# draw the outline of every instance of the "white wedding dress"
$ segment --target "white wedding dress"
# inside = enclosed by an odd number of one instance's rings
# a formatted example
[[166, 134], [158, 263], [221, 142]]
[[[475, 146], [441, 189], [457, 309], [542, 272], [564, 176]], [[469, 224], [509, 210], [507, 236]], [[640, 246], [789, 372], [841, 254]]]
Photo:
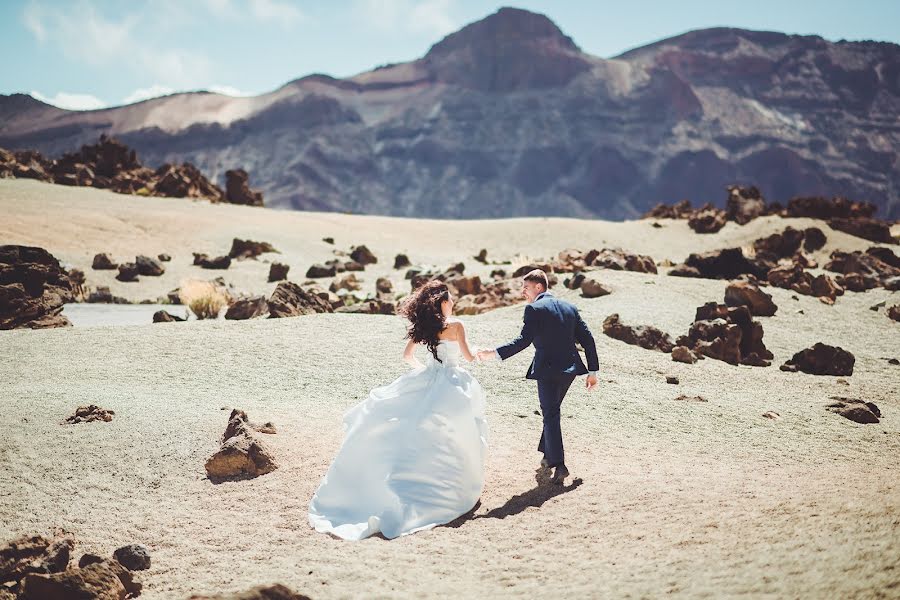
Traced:
[[460, 348], [456, 341], [441, 341], [437, 348], [439, 363], [430, 356], [427, 365], [406, 373], [388, 385], [373, 389], [366, 399], [348, 411], [344, 416], [345, 435], [343, 443], [310, 503], [309, 522], [317, 531], [330, 533], [347, 540], [359, 540], [380, 532], [387, 538], [393, 538], [450, 522], [473, 508], [481, 495], [488, 434], [484, 411], [484, 393], [478, 381], [460, 366]]

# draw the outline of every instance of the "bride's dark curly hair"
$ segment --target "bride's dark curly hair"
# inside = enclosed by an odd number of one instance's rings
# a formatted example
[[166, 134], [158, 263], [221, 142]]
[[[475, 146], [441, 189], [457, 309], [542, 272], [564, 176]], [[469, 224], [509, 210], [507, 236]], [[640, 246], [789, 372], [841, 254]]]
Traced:
[[437, 355], [437, 348], [439, 341], [438, 335], [445, 329], [445, 318], [441, 309], [441, 303], [449, 298], [449, 290], [446, 284], [438, 280], [431, 280], [416, 289], [399, 307], [398, 312], [410, 321], [406, 337], [417, 343], [424, 343], [437, 361], [441, 362]]

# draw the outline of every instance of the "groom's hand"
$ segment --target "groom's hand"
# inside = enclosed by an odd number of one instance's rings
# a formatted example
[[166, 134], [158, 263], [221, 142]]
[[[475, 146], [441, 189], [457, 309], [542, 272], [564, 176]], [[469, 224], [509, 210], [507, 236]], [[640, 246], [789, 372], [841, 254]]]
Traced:
[[586, 387], [588, 390], [592, 390], [596, 388], [598, 384], [598, 380], [595, 375], [589, 374], [586, 379]]
[[484, 362], [495, 359], [495, 350], [482, 350], [477, 353], [478, 359]]

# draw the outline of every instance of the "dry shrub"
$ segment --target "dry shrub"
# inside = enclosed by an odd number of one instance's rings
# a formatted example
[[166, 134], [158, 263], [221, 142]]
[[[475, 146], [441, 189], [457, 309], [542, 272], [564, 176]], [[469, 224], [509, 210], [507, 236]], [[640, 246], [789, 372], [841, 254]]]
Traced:
[[215, 319], [223, 308], [228, 305], [228, 296], [222, 288], [211, 282], [195, 280], [190, 280], [183, 283], [180, 288], [179, 297], [182, 303], [188, 307], [196, 315], [197, 319]]

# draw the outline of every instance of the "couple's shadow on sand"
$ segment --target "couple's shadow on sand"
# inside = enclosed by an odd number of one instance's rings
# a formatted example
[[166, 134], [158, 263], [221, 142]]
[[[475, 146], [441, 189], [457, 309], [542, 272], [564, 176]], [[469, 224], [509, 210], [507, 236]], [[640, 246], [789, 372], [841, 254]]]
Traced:
[[478, 519], [491, 518], [501, 519], [518, 514], [531, 507], [539, 507], [547, 501], [553, 498], [572, 491], [579, 487], [584, 481], [575, 477], [569, 485], [551, 484], [552, 469], [545, 467], [541, 467], [536, 470], [535, 475], [536, 486], [532, 489], [512, 497], [501, 506], [490, 510], [483, 514], [476, 514], [481, 507], [480, 499], [471, 510], [453, 521], [447, 523], [444, 527], [458, 528], [470, 521]]

